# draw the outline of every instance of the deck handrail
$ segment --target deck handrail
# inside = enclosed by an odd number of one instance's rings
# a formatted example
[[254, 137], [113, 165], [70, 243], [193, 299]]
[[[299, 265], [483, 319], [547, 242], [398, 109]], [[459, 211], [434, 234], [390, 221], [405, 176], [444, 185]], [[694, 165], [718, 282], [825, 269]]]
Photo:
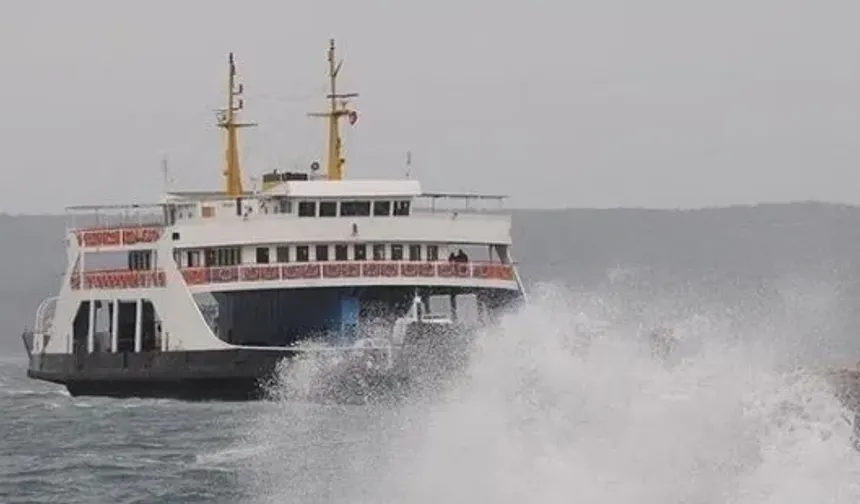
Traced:
[[50, 296], [42, 301], [37, 309], [36, 314], [33, 332], [37, 334], [47, 334], [53, 325], [53, 313], [48, 314], [49, 310], [55, 310], [58, 296]]

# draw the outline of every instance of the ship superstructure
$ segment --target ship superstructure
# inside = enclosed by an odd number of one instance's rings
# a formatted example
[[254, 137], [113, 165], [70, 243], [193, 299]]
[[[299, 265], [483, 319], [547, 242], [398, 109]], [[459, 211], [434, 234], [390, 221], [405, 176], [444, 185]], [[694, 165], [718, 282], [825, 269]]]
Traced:
[[239, 163], [237, 129], [245, 125], [237, 117], [243, 107], [233, 54], [229, 60], [228, 104], [217, 122], [226, 132], [224, 191], [168, 192], [159, 204], [70, 207], [74, 219], [66, 237], [68, 266], [57, 296], [45, 300], [38, 310], [34, 330], [23, 335], [30, 359], [28, 376], [65, 385], [73, 395], [244, 399], [262, 396], [261, 384], [270, 378], [278, 362], [302, 352], [350, 351], [357, 348], [386, 347], [390, 368], [418, 338], [433, 338], [440, 331], [408, 330], [412, 326], [463, 328], [484, 325], [524, 295], [511, 253], [510, 216], [500, 209], [502, 196], [426, 193], [417, 180], [365, 180], [344, 178], [345, 165], [338, 122], [344, 118], [354, 125], [358, 114], [348, 101], [356, 94], [337, 93], [336, 82], [341, 66], [332, 40], [329, 49], [329, 111], [318, 115], [328, 120], [328, 142], [323, 171], [317, 162], [306, 172], [268, 173], [259, 191], [245, 190]]

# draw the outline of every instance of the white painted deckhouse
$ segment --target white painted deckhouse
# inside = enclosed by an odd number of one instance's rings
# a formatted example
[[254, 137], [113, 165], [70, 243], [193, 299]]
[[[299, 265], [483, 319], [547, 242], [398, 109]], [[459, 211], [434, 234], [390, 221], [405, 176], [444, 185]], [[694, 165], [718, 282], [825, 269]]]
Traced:
[[262, 397], [261, 382], [269, 378], [279, 361], [301, 352], [369, 347], [386, 349], [389, 362], [419, 338], [441, 337], [442, 331], [412, 330], [416, 327], [463, 327], [485, 322], [524, 296], [511, 253], [511, 219], [501, 208], [502, 196], [426, 193], [417, 180], [374, 180], [344, 179], [339, 119], [355, 123], [358, 115], [348, 102], [355, 94], [337, 94], [336, 81], [341, 65], [335, 62], [333, 40], [328, 53], [331, 91], [327, 98], [330, 110], [319, 115], [328, 121], [328, 143], [324, 166], [314, 163], [307, 172], [266, 173], [258, 190], [245, 190], [239, 163], [237, 129], [250, 125], [237, 122], [243, 104], [232, 53], [229, 60], [228, 101], [218, 120], [226, 135], [225, 190], [216, 192], [169, 192], [155, 205], [73, 206], [66, 240], [68, 264], [57, 296], [45, 300], [38, 309], [34, 328], [23, 335], [30, 360], [28, 376], [65, 385], [72, 394], [203, 399], [246, 399]]

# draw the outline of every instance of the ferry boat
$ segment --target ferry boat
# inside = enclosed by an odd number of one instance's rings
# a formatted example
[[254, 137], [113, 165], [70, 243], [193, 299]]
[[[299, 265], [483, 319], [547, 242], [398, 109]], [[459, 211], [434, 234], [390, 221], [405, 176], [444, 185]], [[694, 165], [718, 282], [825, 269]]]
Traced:
[[33, 329], [22, 334], [29, 358], [28, 377], [64, 385], [71, 395], [166, 398], [194, 400], [245, 400], [267, 398], [266, 388], [283, 361], [309, 355], [382, 355], [378, 378], [408, 387], [420, 373], [447, 369], [456, 353], [439, 349], [463, 348], [476, 327], [493, 322], [503, 312], [526, 298], [511, 250], [511, 218], [501, 206], [503, 196], [425, 192], [416, 178], [385, 180], [346, 179], [340, 121], [354, 125], [359, 117], [351, 102], [358, 94], [337, 92], [340, 67], [333, 40], [329, 41], [327, 112], [310, 114], [327, 120], [325, 170], [315, 161], [306, 172], [266, 173], [259, 188], [246, 190], [239, 161], [238, 129], [254, 125], [238, 121], [243, 109], [243, 88], [238, 79], [232, 52], [229, 57], [226, 109], [219, 110], [218, 126], [226, 132], [226, 165], [223, 191], [167, 191], [160, 203], [70, 207], [66, 243], [68, 265], [57, 295], [44, 300], [38, 308]]

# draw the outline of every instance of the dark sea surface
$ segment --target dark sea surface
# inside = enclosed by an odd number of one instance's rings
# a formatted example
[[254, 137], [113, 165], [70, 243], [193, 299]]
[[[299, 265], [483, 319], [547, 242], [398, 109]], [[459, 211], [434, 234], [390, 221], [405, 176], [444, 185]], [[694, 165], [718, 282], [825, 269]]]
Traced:
[[0, 363], [0, 405], [3, 439], [0, 443], [0, 502], [127, 503], [136, 502], [242, 502], [243, 489], [228, 453], [240, 426], [255, 406], [228, 404], [186, 404], [168, 401], [116, 400], [96, 398], [71, 398], [64, 387], [26, 379], [24, 360], [3, 359]]
[[[244, 403], [186, 403], [177, 401], [70, 397], [64, 388], [27, 379], [19, 333], [31, 322], [39, 301], [53, 292], [63, 267], [62, 230], [54, 217], [0, 217], [1, 250], [9, 259], [0, 270], [0, 319], [6, 329], [0, 360], [0, 503], [407, 503], [782, 504], [857, 504], [860, 500], [860, 455], [853, 447], [853, 418], [821, 377], [822, 369], [855, 366], [860, 357], [860, 210], [846, 207], [809, 204], [685, 212], [601, 211], [518, 212], [515, 216], [516, 257], [529, 284], [530, 306], [482, 332], [466, 376], [443, 391], [395, 405], [349, 406], [314, 404], [298, 400]], [[645, 335], [656, 326], [671, 326], [681, 340], [674, 355], [658, 360], [648, 351]], [[284, 374], [281, 387], [295, 393], [319, 377], [315, 368], [302, 363]]]

